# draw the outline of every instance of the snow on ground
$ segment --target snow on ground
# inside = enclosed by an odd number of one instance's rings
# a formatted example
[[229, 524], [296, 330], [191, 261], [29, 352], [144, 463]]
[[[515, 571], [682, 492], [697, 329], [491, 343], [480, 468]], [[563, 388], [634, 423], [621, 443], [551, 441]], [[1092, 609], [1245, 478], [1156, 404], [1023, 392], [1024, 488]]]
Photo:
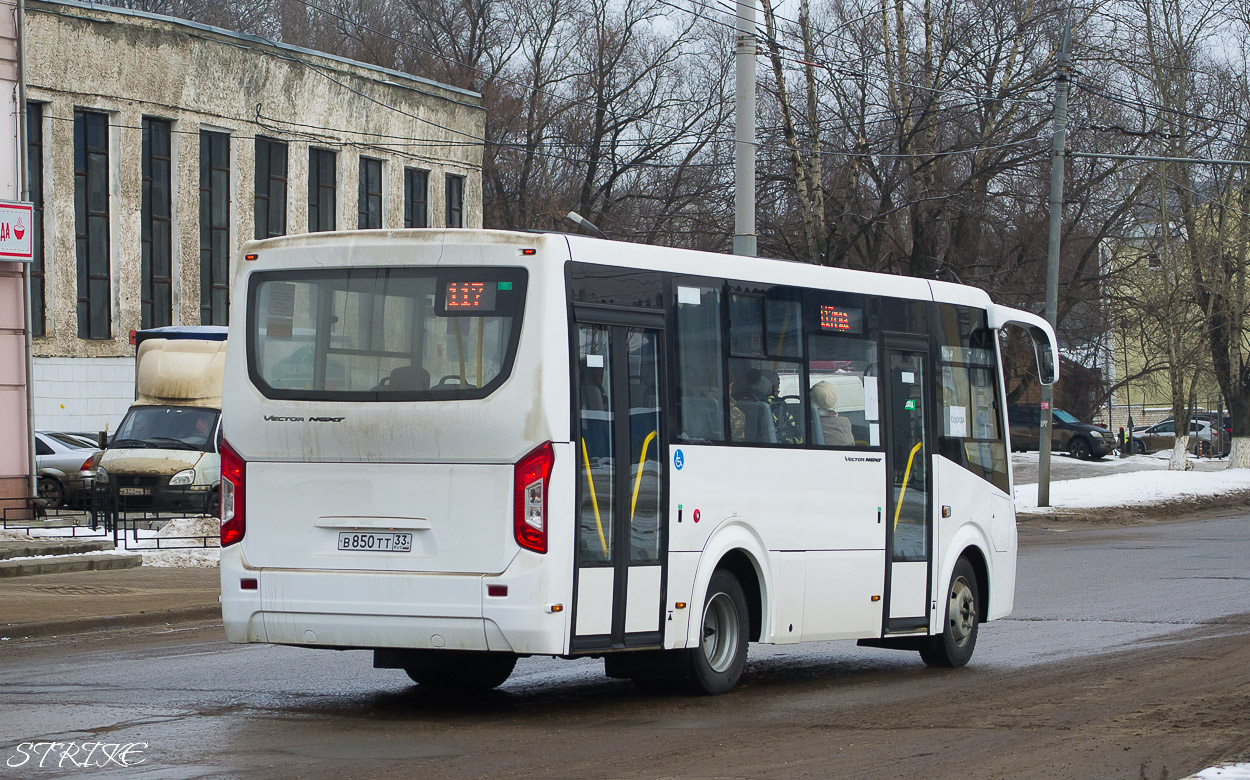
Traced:
[[1015, 488], [1015, 503], [1017, 512], [1043, 514], [1068, 510], [1148, 505], [1199, 497], [1208, 497], [1250, 489], [1250, 469], [1212, 471], [1178, 471], [1154, 470], [1112, 474], [1053, 482], [1050, 487], [1050, 508], [1037, 507], [1037, 484], [1017, 484]]
[[1250, 763], [1240, 763], [1207, 768], [1184, 780], [1250, 780]]
[[[1122, 468], [1129, 466], [1140, 469], [1166, 469], [1172, 454], [1172, 450], [1163, 450], [1147, 455], [1132, 455], [1126, 458], [1121, 458], [1115, 455], [1109, 455], [1096, 460], [1081, 461], [1058, 451], [1052, 454], [1053, 458], [1077, 464], [1082, 468], [1096, 469], [1105, 467]], [[1039, 453], [1035, 451], [1011, 453], [1012, 461], [1014, 465], [1030, 464], [1036, 467], [1039, 461]], [[1187, 456], [1190, 461], [1211, 468], [1224, 468], [1227, 463], [1226, 458], [1199, 458], [1190, 452]]]

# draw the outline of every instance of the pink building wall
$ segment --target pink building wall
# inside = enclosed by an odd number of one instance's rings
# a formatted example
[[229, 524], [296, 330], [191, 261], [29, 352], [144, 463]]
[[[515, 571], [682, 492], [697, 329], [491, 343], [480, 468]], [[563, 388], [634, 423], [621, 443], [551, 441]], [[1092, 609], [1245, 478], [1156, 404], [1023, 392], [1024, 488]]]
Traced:
[[[18, 509], [29, 495], [30, 459], [30, 436], [27, 409], [26, 343], [24, 265], [12, 262], [0, 262], [0, 518], [19, 518]], [[17, 109], [18, 57], [15, 0], [0, 0], [0, 199], [15, 201], [20, 199], [19, 165], [21, 149], [19, 142], [19, 115]]]

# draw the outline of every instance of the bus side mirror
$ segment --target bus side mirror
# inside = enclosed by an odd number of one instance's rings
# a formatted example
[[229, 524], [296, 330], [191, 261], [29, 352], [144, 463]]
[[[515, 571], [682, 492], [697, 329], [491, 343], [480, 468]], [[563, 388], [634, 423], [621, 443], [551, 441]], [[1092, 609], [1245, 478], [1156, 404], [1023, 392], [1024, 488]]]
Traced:
[[1038, 369], [1040, 383], [1044, 385], [1052, 385], [1056, 380], [1056, 368], [1047, 334], [1041, 328], [1030, 328], [1029, 332], [1032, 337], [1036, 361]]

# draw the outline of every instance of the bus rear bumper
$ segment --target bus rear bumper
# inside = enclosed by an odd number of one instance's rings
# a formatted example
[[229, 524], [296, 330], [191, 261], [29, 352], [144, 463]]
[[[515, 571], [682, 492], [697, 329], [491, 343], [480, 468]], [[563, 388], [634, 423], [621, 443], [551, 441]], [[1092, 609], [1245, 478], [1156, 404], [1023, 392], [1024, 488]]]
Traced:
[[[565, 653], [565, 621], [538, 607], [513, 606], [500, 599], [487, 598], [487, 583], [501, 579], [477, 574], [422, 574], [346, 571], [257, 569], [247, 567], [238, 548], [226, 548], [221, 558], [223, 622], [229, 642], [264, 643], [334, 648], [397, 648], [489, 651], [553, 655]], [[243, 580], [255, 579], [256, 589], [243, 590]]]

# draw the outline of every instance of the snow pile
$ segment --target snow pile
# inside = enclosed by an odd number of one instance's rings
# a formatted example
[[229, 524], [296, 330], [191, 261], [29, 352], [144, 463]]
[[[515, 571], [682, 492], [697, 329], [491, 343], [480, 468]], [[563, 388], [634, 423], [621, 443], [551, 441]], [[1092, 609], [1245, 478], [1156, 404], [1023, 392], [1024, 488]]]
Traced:
[[1037, 484], [1017, 484], [1015, 490], [1016, 512], [1038, 514], [1084, 509], [1150, 505], [1216, 496], [1250, 490], [1250, 469], [1223, 469], [1218, 471], [1174, 471], [1158, 470], [1114, 474], [1052, 482], [1050, 488], [1050, 508], [1037, 507]]
[[1250, 780], [1250, 763], [1240, 763], [1208, 768], [1201, 771], [1184, 780]]
[[151, 551], [141, 551], [144, 566], [189, 568], [194, 567], [214, 568], [219, 566], [220, 552], [218, 547], [204, 549], [186, 549]]
[[[128, 549], [142, 554], [144, 565], [156, 567], [218, 567], [220, 557], [220, 528], [218, 519], [210, 515], [172, 520], [156, 532], [140, 531], [140, 540], [136, 543], [132, 536], [127, 535], [126, 544]], [[189, 549], [164, 549], [166, 543], [171, 546], [182, 547], [204, 544], [208, 546]]]
[[[220, 530], [220, 524], [218, 518], [211, 516], [199, 516], [195, 517], [175, 519], [163, 526], [156, 534], [157, 538], [184, 537], [207, 537], [209, 546], [219, 546]], [[196, 539], [182, 540], [189, 543], [199, 541]]]
[[0, 541], [17, 541], [28, 542], [32, 540], [32, 536], [24, 532], [11, 531], [0, 529]]

